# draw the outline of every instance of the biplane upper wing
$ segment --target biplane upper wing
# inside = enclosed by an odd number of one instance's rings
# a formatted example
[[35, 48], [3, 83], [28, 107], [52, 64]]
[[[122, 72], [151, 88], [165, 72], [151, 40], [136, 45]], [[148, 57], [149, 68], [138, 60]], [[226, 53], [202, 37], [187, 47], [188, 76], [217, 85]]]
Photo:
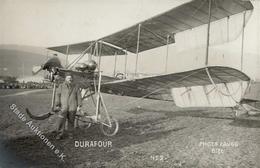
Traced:
[[[135, 25], [118, 32], [105, 37], [101, 39], [106, 42], [127, 50], [133, 53], [145, 51], [151, 49], [170, 44], [175, 42], [174, 38], [174, 34], [190, 29], [203, 25], [208, 23], [208, 16], [209, 0], [193, 0], [189, 2], [172, 9], [164, 13], [139, 23]], [[212, 0], [212, 13], [211, 22], [237, 14], [247, 10], [252, 10], [253, 6], [250, 1], [240, 0]], [[138, 32], [139, 26], [140, 24], [140, 37], [139, 41], [138, 52], [137, 50]]]
[[[166, 12], [125, 29], [94, 41], [89, 41], [75, 44], [52, 47], [48, 48], [48, 49], [59, 52], [65, 54], [67, 53], [67, 47], [69, 46], [68, 50], [70, 54], [79, 54], [86, 50], [89, 46], [95, 42], [102, 43], [101, 56], [108, 56], [117, 54], [118, 55], [124, 55], [126, 50], [133, 53], [145, 51], [151, 49], [170, 44], [175, 42], [174, 34], [206, 24], [208, 23], [208, 16], [209, 0], [193, 0], [189, 2], [174, 8]], [[212, 12], [211, 22], [237, 14], [248, 10], [252, 10], [253, 6], [250, 1], [242, 0], [212, 0], [212, 5], [211, 14]], [[140, 26], [140, 36], [139, 41], [137, 34], [138, 36], [139, 24]], [[94, 45], [92, 49], [87, 51], [90, 52], [94, 50]], [[137, 52], [137, 40], [139, 43]]]
[[[223, 91], [223, 84], [226, 84], [226, 88], [224, 92], [228, 94], [229, 91], [232, 92], [234, 91], [234, 86], [229, 86], [230, 83], [245, 81], [249, 81], [250, 79], [247, 75], [240, 71], [229, 67], [215, 66], [212, 66], [204, 68], [183, 72], [177, 73], [173, 73], [164, 75], [148, 77], [138, 79], [128, 80], [121, 80], [109, 82], [102, 85], [101, 90], [103, 92], [111, 94], [116, 94], [126, 96], [139, 97], [155, 99], [164, 100], [173, 100], [174, 95], [173, 94], [174, 89], [181, 91], [180, 95], [184, 96], [186, 93], [194, 91], [200, 87], [204, 91], [198, 91], [203, 93], [205, 97], [208, 94], [214, 89], [214, 85], [218, 85]], [[197, 98], [202, 100], [202, 94]]]
[[[92, 45], [97, 41], [87, 41], [85, 42], [73, 44], [59, 46], [46, 48], [57, 52], [59, 52], [66, 55], [68, 50], [68, 54], [80, 54], [86, 50], [86, 49], [90, 47], [89, 51], [88, 49], [87, 52], [92, 54], [97, 55], [98, 53], [93, 53], [95, 45]], [[98, 43], [99, 47], [97, 48], [101, 48], [101, 53], [99, 53], [102, 56], [106, 56], [115, 55], [115, 53], [118, 55], [123, 55], [127, 54], [123, 50], [111, 45], [105, 43], [99, 42]]]

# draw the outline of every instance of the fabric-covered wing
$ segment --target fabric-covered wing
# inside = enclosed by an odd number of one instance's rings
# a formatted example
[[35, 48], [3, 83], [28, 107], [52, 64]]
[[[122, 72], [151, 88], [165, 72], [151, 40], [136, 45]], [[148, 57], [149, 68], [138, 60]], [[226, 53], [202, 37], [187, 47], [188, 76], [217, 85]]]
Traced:
[[[94, 54], [93, 53], [94, 49], [94, 45], [91, 45], [95, 43], [95, 41], [86, 41], [88, 42], [84, 42], [75, 44], [67, 45], [53, 47], [47, 48], [54, 51], [59, 52], [63, 54], [67, 54], [67, 47], [68, 49], [68, 53], [71, 54], [80, 54], [87, 49], [87, 48], [91, 46], [92, 48], [88, 50], [87, 54], [88, 53]], [[101, 47], [101, 51], [100, 55], [103, 56], [109, 56], [117, 54], [118, 55], [125, 55], [125, 52], [122, 50], [107, 44], [100, 42], [98, 42], [99, 48]], [[98, 54], [94, 53], [95, 56]]]
[[[101, 39], [106, 42], [127, 50], [133, 53], [136, 53], [137, 47], [137, 40], [138, 28], [139, 24], [141, 25], [140, 32], [139, 52], [145, 51], [151, 49], [166, 45], [167, 43], [167, 36], [169, 37], [168, 44], [175, 43], [174, 34], [190, 29], [206, 24], [207, 24], [208, 20], [208, 16], [209, 0], [194, 0], [184, 4], [152, 18], [142, 22], [123, 30], [103, 38]], [[253, 6], [250, 1], [240, 0], [212, 0], [212, 15], [211, 22], [236, 14], [240, 13], [247, 10], [252, 10]]]
[[[191, 29], [208, 23], [208, 16], [209, 0], [193, 0], [189, 2], [174, 8], [162, 14], [156, 16], [144, 21], [125, 29], [97, 40], [100, 46], [102, 42], [101, 56], [108, 56], [117, 54], [118, 55], [125, 55], [125, 50], [133, 53], [137, 53], [138, 29], [140, 24], [140, 35], [138, 52], [140, 52], [159, 47], [166, 45], [167, 43], [170, 44], [175, 42], [174, 35], [177, 33]], [[225, 18], [248, 10], [252, 10], [253, 6], [250, 1], [242, 0], [212, 0], [212, 12], [211, 22]], [[79, 54], [86, 50], [88, 47], [96, 41], [86, 41], [88, 42], [52, 47], [48, 48], [48, 49], [59, 52], [65, 54], [67, 53], [67, 48], [69, 54]], [[93, 54], [94, 47], [87, 52]]]
[[255, 83], [251, 83], [250, 86], [246, 91], [244, 97], [243, 95], [243, 99], [249, 102], [252, 101], [260, 101], [260, 82], [253, 82]]
[[105, 93], [136, 97], [141, 97], [154, 99], [165, 100], [173, 100], [171, 92], [173, 88], [182, 88], [184, 87], [189, 88], [195, 86], [201, 86], [212, 85], [212, 82], [209, 77], [206, 70], [207, 68], [211, 78], [215, 84], [226, 83], [230, 83], [238, 81], [248, 81], [251, 79], [247, 75], [240, 71], [229, 67], [215, 66], [208, 67], [189, 71], [164, 75], [143, 78], [131, 80], [123, 80], [115, 81], [103, 84], [100, 90]]

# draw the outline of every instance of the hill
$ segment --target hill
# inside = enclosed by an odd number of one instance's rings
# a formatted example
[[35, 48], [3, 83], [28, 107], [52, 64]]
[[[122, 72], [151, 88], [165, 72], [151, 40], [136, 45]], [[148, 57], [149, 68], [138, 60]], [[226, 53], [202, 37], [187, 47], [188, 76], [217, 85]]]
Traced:
[[0, 75], [6, 75], [18, 77], [31, 76], [32, 66], [35, 65], [41, 65], [48, 58], [47, 55], [47, 51], [45, 48], [28, 46], [12, 45], [0, 45], [0, 61], [1, 59], [0, 66]]

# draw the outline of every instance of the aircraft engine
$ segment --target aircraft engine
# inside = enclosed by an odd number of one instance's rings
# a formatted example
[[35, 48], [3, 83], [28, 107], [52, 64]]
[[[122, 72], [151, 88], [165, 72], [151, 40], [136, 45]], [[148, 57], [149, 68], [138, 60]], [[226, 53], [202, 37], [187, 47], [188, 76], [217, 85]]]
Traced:
[[92, 71], [94, 71], [97, 67], [97, 63], [93, 60], [89, 60], [86, 62], [87, 68], [87, 70]]
[[78, 63], [75, 68], [77, 70], [82, 72], [89, 71], [94, 71], [96, 69], [97, 65], [97, 64], [94, 60], [90, 60], [85, 63]]
[[83, 63], [78, 63], [75, 67], [76, 70], [78, 71], [85, 72], [83, 71], [87, 70], [87, 64]]

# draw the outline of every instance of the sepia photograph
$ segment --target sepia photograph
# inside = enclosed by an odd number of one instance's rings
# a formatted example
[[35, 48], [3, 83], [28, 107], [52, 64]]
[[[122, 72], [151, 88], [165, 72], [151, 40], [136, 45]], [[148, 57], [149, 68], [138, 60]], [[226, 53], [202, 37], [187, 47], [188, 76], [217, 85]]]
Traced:
[[260, 168], [260, 162], [260, 0], [82, 0], [0, 0], [0, 168], [173, 168]]

